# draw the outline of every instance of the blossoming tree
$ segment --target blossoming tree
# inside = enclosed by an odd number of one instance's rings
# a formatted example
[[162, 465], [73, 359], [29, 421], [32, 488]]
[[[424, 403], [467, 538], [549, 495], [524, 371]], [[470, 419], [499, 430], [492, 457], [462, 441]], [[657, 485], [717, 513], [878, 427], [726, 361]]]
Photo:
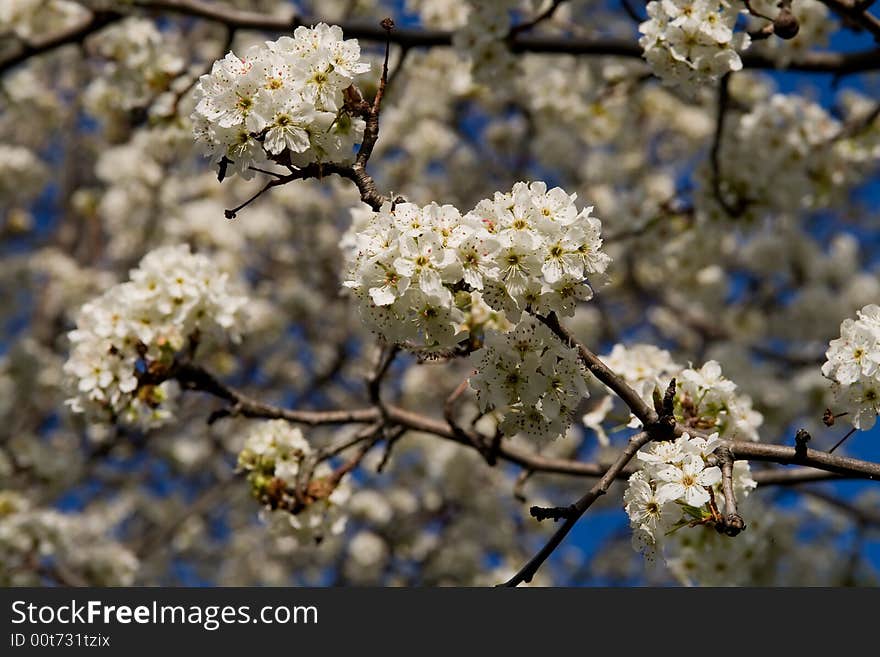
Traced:
[[880, 452], [871, 430], [880, 411], [880, 284], [876, 264], [880, 105], [876, 100], [880, 24], [867, 3], [842, 0], [469, 1], [451, 0], [284, 2], [277, 0], [7, 0], [0, 5], [0, 178], [4, 336], [0, 372], [0, 584], [547, 584], [632, 583], [837, 585], [874, 582], [879, 496]]

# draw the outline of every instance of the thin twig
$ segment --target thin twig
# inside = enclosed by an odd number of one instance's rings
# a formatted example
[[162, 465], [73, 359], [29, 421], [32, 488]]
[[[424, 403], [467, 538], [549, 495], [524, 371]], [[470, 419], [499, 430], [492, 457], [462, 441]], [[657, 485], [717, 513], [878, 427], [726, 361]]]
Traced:
[[637, 451], [651, 440], [650, 434], [645, 431], [632, 437], [623, 451], [614, 463], [608, 469], [602, 477], [588, 492], [572, 505], [563, 525], [558, 529], [539, 552], [519, 571], [509, 580], [503, 586], [514, 587], [523, 582], [530, 582], [534, 575], [540, 567], [567, 535], [587, 509], [600, 497], [605, 494], [618, 475], [634, 457]]
[[558, 8], [566, 0], [552, 0], [551, 4], [544, 10], [531, 19], [512, 27], [506, 38], [511, 39], [522, 33], [529, 31], [541, 23], [552, 18]]
[[[214, 413], [215, 419], [232, 416], [272, 419], [284, 419], [290, 422], [312, 426], [339, 424], [371, 424], [381, 420], [381, 412], [374, 407], [317, 411], [287, 409], [255, 400], [224, 384], [202, 368], [194, 365], [180, 365], [172, 375], [184, 389], [206, 392], [227, 402], [228, 407]], [[738, 441], [722, 441], [721, 445], [729, 447], [735, 459], [762, 461], [784, 464], [795, 463], [823, 470], [827, 473], [820, 476], [814, 470], [802, 469], [797, 476], [777, 477], [787, 484], [841, 476], [850, 478], [880, 480], [880, 464], [847, 457], [835, 456], [823, 451], [807, 450], [803, 458], [797, 455], [794, 447], [779, 445]], [[499, 457], [525, 468], [541, 472], [590, 477], [598, 477], [607, 472], [607, 465], [547, 457], [502, 443], [499, 449]], [[388, 422], [473, 447], [470, 441], [457, 435], [447, 423], [394, 405], [387, 405]], [[687, 429], [676, 424], [675, 432], [678, 436]], [[702, 435], [691, 429], [693, 435]]]
[[854, 434], [857, 429], [853, 427], [830, 449], [828, 451], [829, 454], [833, 453], [836, 449], [842, 445], [848, 438]]
[[722, 490], [725, 500], [725, 513], [723, 527], [724, 532], [729, 536], [735, 536], [745, 529], [745, 524], [742, 516], [738, 513], [733, 481], [733, 467], [734, 461], [733, 456], [729, 448], [721, 447], [714, 452], [719, 462], [722, 475]]
[[741, 199], [735, 206], [730, 205], [725, 197], [721, 187], [723, 177], [721, 170], [721, 149], [724, 132], [725, 121], [729, 104], [729, 81], [732, 74], [728, 73], [720, 78], [717, 105], [715, 130], [710, 154], [711, 164], [711, 178], [713, 195], [726, 214], [732, 218], [738, 217], [744, 208], [744, 203]]

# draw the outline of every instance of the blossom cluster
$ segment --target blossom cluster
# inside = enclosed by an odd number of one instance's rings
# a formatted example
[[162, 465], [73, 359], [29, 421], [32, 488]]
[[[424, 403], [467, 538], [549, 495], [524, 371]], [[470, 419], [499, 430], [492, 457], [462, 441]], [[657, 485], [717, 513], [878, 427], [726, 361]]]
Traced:
[[717, 361], [707, 361], [700, 369], [687, 368], [678, 373], [678, 383], [675, 404], [677, 414], [685, 425], [706, 430], [718, 431], [723, 437], [735, 440], [759, 440], [758, 430], [763, 420], [762, 415], [753, 409], [751, 398], [737, 393], [737, 385], [723, 376], [720, 366]]
[[[306, 462], [313, 454], [312, 448], [299, 429], [280, 419], [262, 423], [249, 433], [238, 459], [239, 469], [248, 472], [247, 479], [255, 498], [265, 505], [270, 516], [268, 520], [274, 529], [291, 535], [303, 544], [318, 542], [327, 536], [342, 533], [348, 517], [343, 513], [343, 506], [351, 495], [350, 485], [344, 480], [330, 484], [331, 471], [324, 462], [315, 468], [310, 481], [302, 481], [306, 468]], [[298, 487], [304, 492], [300, 495], [294, 494]]]
[[[677, 382], [674, 403], [674, 413], [677, 421], [690, 428], [716, 432], [724, 439], [758, 441], [758, 429], [763, 421], [763, 416], [752, 407], [752, 398], [739, 392], [736, 384], [723, 376], [720, 365], [715, 361], [707, 361], [701, 368], [684, 367], [674, 362], [669, 353], [652, 345], [638, 344], [628, 347], [617, 343], [608, 355], [601, 357], [602, 361], [650, 404], [655, 390], [664, 391], [673, 377]], [[586, 415], [583, 422], [601, 434], [601, 425], [613, 406], [609, 404]], [[630, 427], [640, 426], [638, 419], [632, 417]]]
[[170, 31], [163, 32], [158, 29], [153, 21], [143, 18], [131, 17], [98, 33], [93, 42], [94, 51], [105, 60], [103, 75], [96, 77], [85, 91], [86, 105], [93, 114], [102, 115], [144, 107], [156, 96], [168, 90], [169, 86], [185, 69], [185, 61], [179, 54], [176, 41], [178, 35]]
[[361, 139], [365, 125], [363, 120], [348, 113], [344, 105], [344, 90], [353, 84], [356, 77], [370, 69], [369, 63], [362, 61], [357, 40], [344, 40], [341, 28], [321, 23], [312, 28], [298, 26], [292, 37], [284, 36], [273, 42], [252, 46], [240, 57], [231, 52], [214, 64], [210, 73], [202, 76], [195, 90], [197, 104], [192, 117], [197, 142], [216, 163], [225, 157], [230, 163], [230, 170], [247, 179], [254, 175], [250, 167], [265, 165], [269, 160], [298, 167], [314, 162], [345, 161], [351, 158], [354, 147]]
[[365, 323], [387, 341], [435, 349], [453, 349], [478, 326], [487, 332], [484, 349], [474, 354], [480, 372], [471, 382], [481, 393], [482, 404], [505, 413], [504, 432], [546, 437], [560, 434], [585, 387], [575, 354], [533, 318], [523, 316], [523, 312], [573, 314], [576, 303], [593, 295], [586, 276], [603, 273], [611, 259], [601, 251], [600, 221], [590, 215], [592, 207], [577, 211], [575, 197], [558, 188], [550, 189], [542, 182], [516, 183], [510, 193], [496, 193], [493, 199], [480, 201], [473, 210], [463, 215], [451, 205], [388, 204], [354, 224], [344, 243], [349, 247], [350, 273], [344, 285], [353, 291]]
[[26, 579], [34, 574], [29, 568], [29, 562], [45, 560], [74, 574], [91, 585], [106, 586], [132, 585], [139, 566], [138, 558], [121, 544], [106, 537], [106, 527], [94, 517], [77, 514], [64, 514], [52, 509], [36, 507], [24, 496], [13, 490], [0, 490], [0, 584], [5, 586], [24, 585], [37, 585], [41, 582]]
[[475, 82], [493, 85], [493, 89], [498, 89], [499, 79], [509, 79], [517, 69], [517, 59], [511, 52], [504, 40], [511, 31], [511, 12], [519, 4], [514, 0], [503, 0], [495, 2], [479, 2], [471, 0], [468, 4], [467, 21], [453, 34], [453, 44], [459, 52], [466, 54], [471, 62], [471, 71]]
[[644, 56], [655, 75], [671, 86], [678, 86], [693, 94], [700, 86], [714, 82], [725, 74], [743, 68], [739, 53], [751, 43], [747, 33], [733, 31], [743, 7], [735, 0], [653, 0], [645, 7], [650, 18], [638, 26], [642, 36], [639, 42], [643, 49]]
[[500, 427], [505, 436], [520, 434], [538, 442], [562, 435], [570, 423], [571, 416], [578, 404], [587, 394], [586, 371], [580, 362], [576, 350], [563, 344], [550, 330], [535, 318], [526, 317], [510, 333], [488, 332], [483, 348], [474, 353], [472, 359], [478, 372], [470, 378], [470, 384], [477, 392], [482, 410], [494, 410], [504, 414]]
[[4, 144], [0, 144], [0, 197], [8, 203], [29, 201], [39, 193], [48, 178], [48, 172], [46, 166], [30, 149], [19, 146]]
[[418, 341], [426, 347], [451, 348], [464, 337], [462, 304], [470, 302], [471, 296], [461, 292], [478, 291], [491, 309], [516, 323], [526, 308], [544, 315], [554, 311], [570, 317], [577, 302], [593, 295], [586, 276], [604, 272], [611, 259], [601, 251], [601, 221], [590, 215], [592, 207], [577, 211], [574, 195], [569, 195], [559, 188], [548, 189], [544, 182], [517, 183], [509, 193], [496, 193], [493, 199], [480, 201], [473, 210], [462, 216], [453, 205], [387, 204], [367, 218], [365, 225], [353, 225], [354, 236], [350, 237], [350, 273], [344, 285], [353, 290], [366, 324], [390, 342]]
[[673, 532], [663, 538], [663, 560], [668, 570], [677, 581], [686, 586], [733, 586], [773, 584], [777, 582], [778, 573], [777, 562], [780, 552], [794, 549], [792, 544], [793, 526], [789, 519], [781, 517], [771, 509], [757, 501], [757, 496], [751, 496], [742, 501], [738, 501], [738, 511], [748, 519], [747, 530], [732, 539], [728, 536], [707, 525]]
[[[865, 133], [846, 138], [842, 131], [843, 125], [818, 104], [798, 95], [775, 94], [759, 102], [748, 112], [727, 123], [721, 143], [719, 193], [726, 198], [730, 206], [742, 205], [745, 215], [757, 217], [763, 212], [789, 212], [801, 209], [820, 209], [837, 199], [862, 178], [866, 165], [880, 158], [880, 151], [870, 143]], [[710, 162], [706, 162], [698, 173], [701, 188], [697, 200], [698, 205], [717, 214], [721, 212], [715, 200], [711, 182]]]
[[83, 306], [78, 316], [76, 329], [70, 332], [71, 354], [63, 369], [75, 382], [76, 394], [67, 402], [75, 412], [84, 413], [93, 421], [117, 421], [148, 428], [165, 423], [172, 415], [171, 403], [176, 392], [176, 382], [162, 379], [184, 349], [192, 350], [205, 343], [238, 340], [244, 317], [245, 297], [238, 294], [226, 273], [221, 271], [206, 255], [191, 253], [188, 245], [161, 247], [147, 254], [130, 275], [130, 281], [113, 286], [101, 296]]
[[[624, 503], [633, 531], [633, 547], [652, 560], [657, 550], [662, 548], [667, 536], [686, 527], [708, 524], [724, 514], [725, 502], [721, 487], [722, 474], [719, 466], [710, 464], [710, 457], [721, 442], [718, 434], [714, 433], [705, 439], [685, 433], [675, 441], [655, 441], [637, 453], [636, 460], [639, 469], [630, 476], [624, 496]], [[745, 497], [757, 485], [751, 477], [748, 462], [736, 461], [733, 467], [733, 490], [738, 499]]]
[[880, 410], [880, 307], [872, 303], [858, 311], [856, 319], [846, 318], [840, 326], [840, 337], [832, 340], [826, 353], [826, 361], [822, 367], [822, 374], [831, 380], [838, 406], [835, 410], [847, 413], [847, 418], [856, 429], [867, 430], [873, 427]]

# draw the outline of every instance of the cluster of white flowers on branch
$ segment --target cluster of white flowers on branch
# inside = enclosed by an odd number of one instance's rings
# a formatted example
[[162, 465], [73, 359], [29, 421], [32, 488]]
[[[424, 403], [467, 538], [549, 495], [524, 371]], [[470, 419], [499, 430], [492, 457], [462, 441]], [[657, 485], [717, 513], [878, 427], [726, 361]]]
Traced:
[[99, 116], [111, 116], [116, 112], [133, 110], [147, 106], [154, 97], [168, 90], [173, 81], [185, 70], [186, 61], [180, 54], [179, 35], [173, 31], [161, 31], [149, 19], [133, 17], [112, 25], [101, 32], [92, 40], [92, 46], [97, 54], [106, 61], [103, 74], [95, 78], [85, 91], [85, 101], [91, 112]]
[[41, 583], [31, 569], [34, 562], [44, 566], [68, 585], [126, 586], [132, 584], [139, 566], [138, 558], [127, 548], [107, 536], [107, 528], [98, 515], [68, 514], [52, 509], [34, 506], [26, 497], [13, 490], [0, 490], [0, 584], [4, 586], [35, 586]]
[[291, 37], [285, 36], [275, 41], [251, 47], [241, 58], [231, 52], [215, 63], [210, 74], [202, 76], [196, 88], [197, 105], [192, 117], [197, 142], [215, 162], [227, 161], [231, 171], [249, 179], [254, 174], [252, 167], [260, 167], [272, 162], [297, 167], [316, 162], [344, 162], [352, 158], [355, 145], [360, 142], [365, 126], [364, 121], [347, 110], [345, 104], [345, 90], [351, 86], [357, 76], [369, 70], [369, 63], [361, 61], [358, 40], [344, 40], [340, 27], [321, 24], [311, 28], [299, 26]]
[[[568, 417], [586, 389], [576, 353], [524, 312], [572, 315], [577, 302], [593, 296], [587, 276], [603, 273], [611, 259], [601, 251], [601, 221], [590, 215], [592, 207], [577, 211], [575, 197], [558, 188], [548, 190], [544, 182], [519, 183], [508, 193], [496, 193], [493, 199], [480, 201], [473, 210], [462, 216], [455, 207], [432, 204], [421, 208], [411, 203], [387, 204], [361, 222], [355, 222], [344, 243], [350, 246], [350, 274], [344, 285], [353, 290], [365, 323], [390, 343], [416, 344], [427, 349], [455, 349], [466, 337], [476, 346], [482, 336], [470, 335], [478, 325], [487, 333], [484, 348], [474, 354], [479, 373], [471, 383], [481, 394], [482, 406], [506, 413], [502, 431], [540, 437], [558, 436], [568, 424]], [[515, 327], [509, 335], [495, 333]], [[486, 321], [475, 319], [474, 314], [484, 314]]]
[[874, 304], [863, 307], [857, 314], [857, 319], [848, 318], [843, 321], [840, 328], [840, 337], [831, 341], [822, 370], [823, 375], [831, 380], [839, 411], [845, 413], [855, 429], [867, 430], [873, 427], [880, 410], [880, 307]]
[[[723, 531], [726, 525], [724, 515], [727, 502], [722, 491], [722, 470], [715, 463], [714, 452], [721, 442], [716, 432], [705, 439], [684, 434], [674, 441], [655, 441], [637, 453], [636, 458], [639, 469], [630, 477], [623, 501], [633, 532], [633, 547], [652, 560], [658, 549], [662, 549], [667, 536], [672, 532], [685, 531], [687, 527], [708, 526]], [[736, 497], [745, 497], [756, 485], [750, 474], [748, 461], [735, 461], [732, 471], [732, 489]]]
[[266, 506], [273, 529], [290, 534], [303, 544], [318, 542], [327, 536], [342, 533], [348, 517], [343, 513], [343, 506], [351, 495], [351, 489], [345, 478], [336, 478], [327, 463], [319, 463], [312, 471], [310, 461], [314, 453], [301, 431], [284, 420], [273, 420], [259, 424], [248, 434], [244, 447], [238, 457], [238, 467], [248, 473], [247, 479], [254, 497]]
[[468, 2], [468, 11], [466, 23], [454, 32], [452, 42], [458, 51], [470, 57], [472, 74], [476, 82], [487, 84], [497, 90], [499, 80], [509, 81], [517, 71], [518, 61], [504, 41], [511, 31], [511, 13], [516, 7], [517, 3], [513, 0], [501, 0], [489, 3], [474, 1]]
[[590, 215], [592, 207], [577, 211], [575, 197], [558, 188], [548, 190], [544, 182], [517, 183], [509, 193], [496, 193], [493, 199], [480, 201], [474, 209], [462, 216], [454, 206], [431, 204], [422, 208], [411, 203], [387, 204], [361, 222], [355, 222], [343, 243], [350, 246], [350, 273], [344, 284], [353, 291], [365, 322], [391, 344], [417, 340], [425, 347], [452, 348], [465, 337], [462, 305], [471, 303], [472, 295], [460, 293], [477, 291], [491, 310], [515, 324], [526, 309], [543, 314], [554, 312], [570, 317], [577, 301], [591, 298], [592, 291], [586, 277], [604, 272], [611, 259], [601, 251], [601, 221]]
[[81, 3], [68, 0], [7, 0], [0, 4], [0, 33], [11, 33], [19, 38], [27, 41], [46, 34], [50, 34], [74, 24], [79, 20], [88, 15], [87, 9]]
[[[649, 404], [656, 390], [664, 390], [672, 377], [677, 379], [677, 385], [674, 400], [674, 413], [676, 421], [691, 429], [717, 432], [722, 439], [758, 441], [758, 428], [763, 422], [762, 414], [752, 408], [752, 399], [738, 391], [735, 383], [723, 376], [720, 365], [715, 361], [708, 361], [699, 368], [682, 366], [674, 362], [669, 353], [652, 345], [640, 344], [629, 346], [617, 344], [608, 355], [602, 357], [602, 361], [638, 393]], [[607, 440], [602, 424], [612, 409], [612, 403], [602, 404], [584, 417], [585, 424], [595, 430], [603, 442]], [[639, 420], [633, 417], [629, 423], [632, 428], [640, 426]]]
[[147, 428], [161, 425], [169, 420], [172, 412], [170, 405], [176, 390], [176, 382], [163, 379], [171, 370], [182, 351], [194, 352], [200, 344], [237, 340], [244, 321], [245, 297], [237, 293], [227, 274], [223, 272], [205, 255], [191, 253], [187, 245], [161, 247], [146, 255], [130, 276], [130, 281], [113, 286], [100, 297], [84, 305], [79, 314], [76, 329], [69, 334], [72, 349], [64, 370], [75, 381], [76, 395], [67, 401], [72, 409], [96, 421], [119, 421]]
[[736, 0], [653, 0], [647, 4], [648, 20], [640, 24], [639, 29], [642, 34], [640, 41], [646, 59], [654, 74], [670, 86], [680, 86], [683, 90], [694, 93], [699, 87], [718, 80], [724, 74], [742, 69], [742, 63], [739, 52], [747, 48], [750, 42], [748, 34], [734, 31], [734, 27], [744, 7]]
[[[728, 206], [740, 208], [746, 217], [760, 217], [763, 213], [820, 209], [837, 200], [862, 179], [880, 157], [880, 149], [871, 141], [869, 132], [850, 136], [845, 134], [843, 125], [818, 104], [797, 95], [774, 94], [755, 105], [751, 110], [726, 122], [720, 148], [718, 192], [726, 201]], [[698, 206], [718, 216], [725, 216], [708, 181], [712, 175], [708, 161], [697, 175], [702, 185], [696, 200]]]
[[470, 380], [470, 384], [477, 392], [483, 410], [494, 410], [504, 414], [500, 427], [505, 435], [521, 434], [537, 441], [561, 436], [568, 427], [571, 415], [577, 405], [587, 394], [586, 371], [578, 358], [577, 350], [564, 344], [543, 324], [533, 317], [525, 317], [513, 330], [506, 334], [491, 330], [486, 337], [484, 347], [472, 355], [477, 372]]

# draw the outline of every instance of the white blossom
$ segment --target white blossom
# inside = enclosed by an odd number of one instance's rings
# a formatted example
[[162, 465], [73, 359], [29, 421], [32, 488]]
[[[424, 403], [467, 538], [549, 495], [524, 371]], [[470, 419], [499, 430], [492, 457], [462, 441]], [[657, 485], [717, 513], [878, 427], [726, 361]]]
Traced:
[[646, 7], [649, 19], [638, 26], [642, 36], [639, 41], [645, 58], [654, 73], [670, 86], [678, 86], [692, 94], [701, 86], [714, 82], [725, 74], [743, 68], [739, 52], [747, 48], [751, 40], [745, 32], [733, 32], [739, 15], [745, 9], [735, 0], [652, 0]]
[[846, 417], [856, 429], [867, 430], [873, 427], [880, 410], [880, 307], [871, 303], [858, 311], [856, 319], [847, 318], [840, 324], [840, 338], [831, 340], [822, 369], [822, 375], [831, 380], [836, 403], [835, 410], [839, 413], [846, 413]]
[[140, 378], [146, 373], [156, 374], [172, 366], [175, 356], [191, 345], [237, 340], [243, 324], [246, 299], [235, 292], [227, 274], [220, 271], [207, 256], [191, 253], [187, 245], [160, 248], [146, 255], [137, 269], [132, 270], [130, 281], [112, 287], [100, 297], [85, 304], [79, 313], [76, 330], [70, 332], [71, 354], [64, 368], [75, 384], [75, 395], [67, 402], [75, 412], [84, 413], [92, 420], [103, 421], [117, 419], [130, 424], [153, 427], [167, 422], [171, 416], [178, 385], [172, 380], [141, 383]]
[[344, 108], [343, 90], [351, 85], [359, 75], [369, 70], [369, 64], [360, 60], [360, 50], [356, 40], [344, 40], [340, 27], [320, 23], [312, 28], [300, 26], [289, 36], [249, 48], [241, 58], [232, 52], [214, 64], [210, 73], [202, 76], [195, 90], [197, 104], [192, 117], [197, 142], [216, 164], [225, 158], [230, 162], [230, 170], [248, 179], [255, 174], [251, 167], [261, 168], [272, 161], [300, 167], [314, 162], [346, 162], [352, 159], [354, 147], [362, 138], [364, 123], [361, 118], [348, 115]]

